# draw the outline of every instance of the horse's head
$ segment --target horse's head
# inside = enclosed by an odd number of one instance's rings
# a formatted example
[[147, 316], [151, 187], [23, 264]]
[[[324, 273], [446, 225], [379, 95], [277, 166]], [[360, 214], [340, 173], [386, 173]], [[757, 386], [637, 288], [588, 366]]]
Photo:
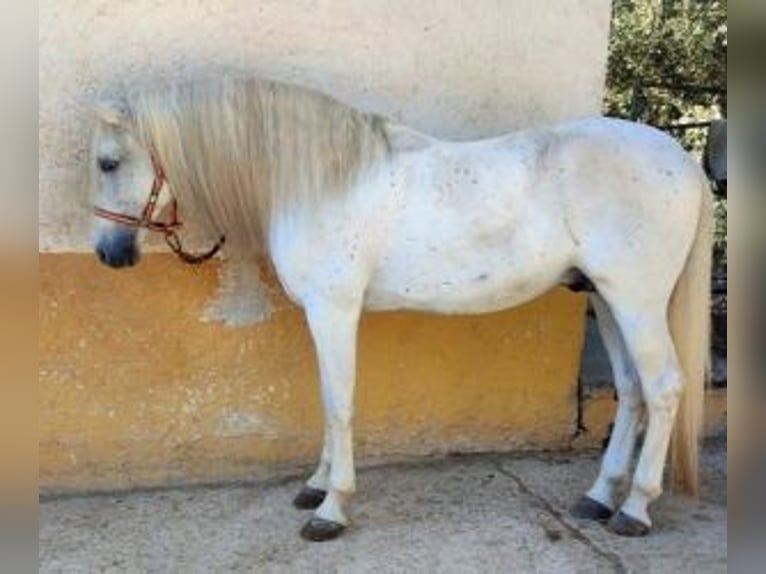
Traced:
[[137, 132], [127, 105], [121, 102], [110, 102], [97, 105], [97, 120], [91, 144], [90, 164], [92, 185], [96, 187], [96, 219], [93, 236], [94, 249], [101, 262], [115, 268], [134, 265], [140, 258], [139, 241], [153, 223], [152, 214], [161, 210], [170, 198], [170, 193], [160, 193], [164, 186], [164, 178], [149, 149], [143, 144]]

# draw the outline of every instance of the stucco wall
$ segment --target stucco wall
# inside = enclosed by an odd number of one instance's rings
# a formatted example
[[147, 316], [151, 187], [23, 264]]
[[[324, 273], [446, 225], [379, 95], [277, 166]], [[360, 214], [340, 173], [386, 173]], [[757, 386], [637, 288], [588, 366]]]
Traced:
[[[136, 269], [119, 273], [96, 265], [89, 246], [90, 210], [84, 184], [89, 106], [100, 94], [118, 93], [123, 84], [148, 83], [161, 76], [184, 78], [231, 68], [318, 88], [358, 107], [386, 114], [433, 134], [453, 138], [475, 138], [529, 125], [599, 112], [607, 45], [610, 0], [443, 0], [437, 3], [402, 0], [263, 0], [149, 1], [43, 0], [39, 7], [41, 359], [40, 382], [43, 405], [40, 444], [40, 479], [46, 490], [75, 490], [264, 476], [314, 460], [318, 446], [320, 415], [311, 344], [299, 312], [282, 300], [269, 321], [247, 329], [231, 330], [198, 321], [206, 297], [215, 286], [216, 264], [191, 270], [164, 254], [149, 255]], [[583, 298], [559, 290], [521, 308], [481, 317], [446, 318], [412, 314], [380, 314], [364, 318], [360, 342], [359, 453], [364, 459], [449, 451], [563, 446], [567, 445], [576, 414], [575, 387], [582, 332]]]
[[473, 138], [573, 116], [594, 114], [600, 111], [609, 24], [610, 0], [442, 0], [436, 3], [407, 0], [135, 0], [124, 2], [90, 0], [41, 0], [39, 9], [40, 173], [40, 247], [45, 251], [88, 249], [88, 208], [82, 182], [87, 136], [88, 104], [101, 94], [119, 91], [120, 84], [143, 83], [158, 77], [184, 77], [229, 68], [318, 88], [356, 106], [389, 115], [433, 134], [453, 138]]

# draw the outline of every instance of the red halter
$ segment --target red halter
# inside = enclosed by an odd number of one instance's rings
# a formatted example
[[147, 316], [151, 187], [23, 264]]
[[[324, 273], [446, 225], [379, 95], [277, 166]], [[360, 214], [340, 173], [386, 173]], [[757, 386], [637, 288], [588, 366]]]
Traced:
[[218, 252], [225, 242], [225, 236], [221, 236], [217, 243], [208, 251], [200, 254], [194, 254], [184, 251], [177, 231], [183, 225], [178, 216], [177, 201], [174, 196], [171, 200], [170, 221], [162, 221], [153, 218], [160, 192], [166, 180], [164, 171], [152, 152], [151, 157], [154, 174], [154, 178], [149, 196], [140, 216], [134, 216], [105, 209], [99, 206], [94, 207], [94, 214], [98, 217], [128, 226], [138, 228], [144, 228], [150, 231], [162, 233], [166, 242], [173, 252], [183, 261], [190, 264], [199, 264], [211, 258]]

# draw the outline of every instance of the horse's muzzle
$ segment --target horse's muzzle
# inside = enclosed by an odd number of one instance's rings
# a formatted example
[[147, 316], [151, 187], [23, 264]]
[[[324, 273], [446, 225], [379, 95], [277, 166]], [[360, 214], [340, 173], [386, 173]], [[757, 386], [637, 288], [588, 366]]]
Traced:
[[136, 264], [140, 258], [140, 253], [136, 243], [136, 235], [135, 231], [126, 229], [117, 231], [99, 240], [95, 248], [95, 251], [100, 261], [104, 264], [114, 268], [128, 267]]

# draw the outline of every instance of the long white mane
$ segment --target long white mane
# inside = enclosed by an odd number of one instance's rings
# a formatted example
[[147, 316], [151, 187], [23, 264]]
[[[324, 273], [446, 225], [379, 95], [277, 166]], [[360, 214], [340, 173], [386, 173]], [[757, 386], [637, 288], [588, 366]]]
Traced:
[[311, 205], [333, 195], [347, 192], [362, 171], [386, 154], [389, 148], [383, 119], [376, 115], [360, 112], [327, 96], [299, 87], [246, 78], [226, 77], [221, 79], [192, 82], [132, 94], [128, 102], [135, 128], [146, 146], [153, 150], [166, 173], [167, 179], [187, 218], [213, 238], [226, 234], [228, 257], [250, 257], [264, 248], [270, 221], [281, 212]]
[[138, 91], [127, 96], [127, 104], [133, 126], [145, 146], [155, 154], [180, 205], [187, 228], [196, 238], [214, 242], [222, 233], [226, 236], [225, 257], [218, 293], [206, 310], [205, 318], [240, 326], [263, 320], [272, 308], [265, 286], [260, 280], [258, 256], [267, 255], [269, 223], [281, 213], [294, 209], [307, 208], [330, 197], [348, 192], [362, 172], [390, 152], [385, 120], [378, 116], [358, 111], [327, 96], [304, 88], [255, 79], [229, 76], [220, 79], [197, 81]]

